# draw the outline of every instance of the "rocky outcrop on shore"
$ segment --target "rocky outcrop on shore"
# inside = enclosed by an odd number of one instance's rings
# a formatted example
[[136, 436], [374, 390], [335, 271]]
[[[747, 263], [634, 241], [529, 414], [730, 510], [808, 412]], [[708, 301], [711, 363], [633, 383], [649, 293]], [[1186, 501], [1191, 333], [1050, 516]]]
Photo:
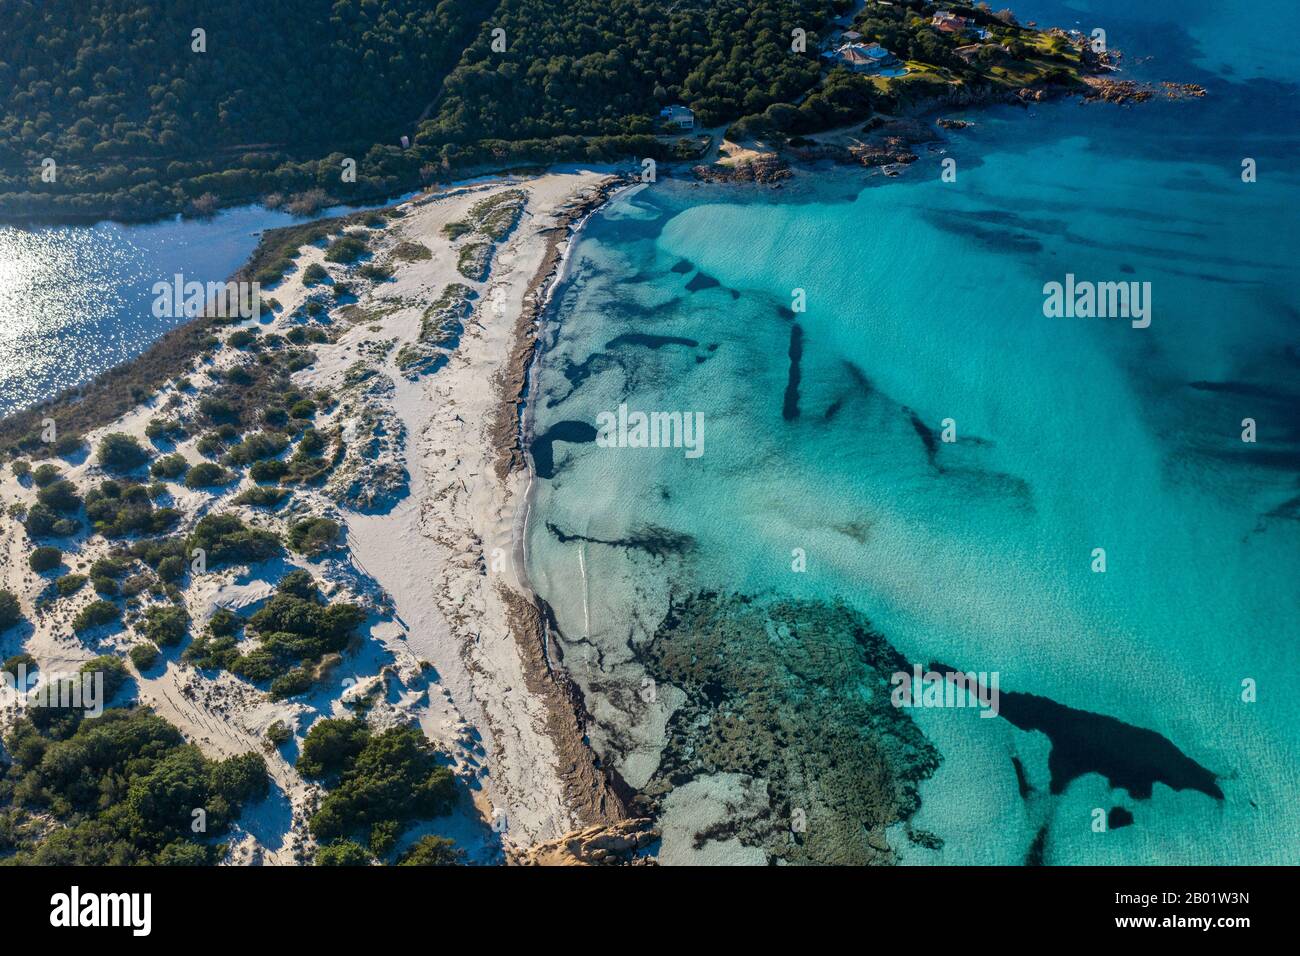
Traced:
[[609, 824], [593, 826], [570, 833], [558, 839], [537, 844], [526, 849], [514, 849], [507, 853], [507, 865], [522, 866], [592, 866], [655, 865], [655, 859], [646, 853], [647, 849], [660, 838], [660, 831], [647, 819], [632, 819]]
[[1157, 86], [1132, 80], [1116, 80], [1104, 78], [1090, 78], [1086, 81], [1088, 89], [1083, 98], [1085, 103], [1099, 101], [1121, 105], [1146, 102], [1161, 94], [1167, 98], [1176, 100], [1205, 97], [1207, 90], [1198, 84], [1164, 81]]
[[774, 153], [767, 153], [729, 163], [717, 163], [709, 165], [696, 165], [692, 171], [698, 180], [711, 183], [736, 183], [775, 184], [789, 178], [792, 174], [789, 164]]

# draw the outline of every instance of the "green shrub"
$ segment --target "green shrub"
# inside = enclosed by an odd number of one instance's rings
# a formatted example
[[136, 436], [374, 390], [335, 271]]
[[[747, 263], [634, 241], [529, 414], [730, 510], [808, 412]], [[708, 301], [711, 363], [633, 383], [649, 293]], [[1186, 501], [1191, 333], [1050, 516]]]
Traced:
[[206, 554], [208, 567], [231, 563], [253, 562], [267, 559], [281, 553], [282, 547], [278, 537], [269, 532], [248, 527], [233, 514], [214, 515], [210, 514], [201, 519], [195, 527], [187, 542], [187, 550], [202, 549]]
[[153, 418], [147, 423], [145, 431], [146, 437], [153, 441], [165, 440], [178, 441], [187, 437], [188, 431], [178, 420], [171, 418]]
[[303, 420], [309, 419], [313, 417], [317, 410], [316, 404], [309, 399], [303, 399], [294, 403], [289, 409], [289, 413], [291, 418]]
[[303, 272], [302, 279], [304, 285], [310, 286], [321, 282], [328, 278], [328, 271], [319, 263], [313, 262], [306, 267]]
[[123, 433], [109, 433], [101, 440], [97, 450], [97, 460], [101, 467], [111, 472], [120, 474], [130, 472], [144, 465], [149, 459], [149, 453], [135, 438]]
[[142, 561], [151, 568], [157, 570], [168, 557], [179, 557], [185, 560], [189, 559], [185, 538], [178, 536], [171, 536], [164, 538], [152, 538], [134, 542], [129, 548], [131, 556]]
[[72, 434], [66, 434], [58, 437], [51, 447], [53, 451], [57, 456], [66, 460], [73, 456], [78, 454], [85, 449], [85, 441], [80, 435]]
[[351, 840], [342, 840], [319, 847], [316, 853], [315, 862], [316, 866], [367, 866], [371, 864], [372, 860], [369, 854], [362, 846]]
[[47, 506], [38, 502], [29, 508], [23, 522], [25, 529], [30, 537], [38, 539], [45, 537], [67, 537], [75, 533], [81, 525], [75, 519], [62, 518]]
[[271, 789], [265, 760], [255, 752], [246, 752], [223, 759], [213, 769], [211, 777], [212, 787], [216, 794], [233, 807], [264, 799]]
[[[330, 841], [361, 833], [368, 839], [377, 834], [389, 844], [407, 823], [417, 819], [439, 816], [449, 812], [455, 803], [455, 783], [451, 771], [440, 765], [436, 751], [416, 726], [392, 727], [378, 734], [368, 733], [360, 751], [344, 762], [337, 784], [325, 797], [309, 820], [310, 831], [321, 841]], [[378, 826], [387, 821], [397, 824], [395, 828]]]
[[368, 252], [367, 243], [361, 238], [352, 234], [346, 234], [332, 241], [325, 251], [325, 259], [330, 262], [349, 264], [354, 262]]
[[37, 669], [35, 657], [26, 652], [19, 652], [6, 660], [0, 667], [0, 672], [6, 673], [17, 679], [19, 667], [25, 667], [29, 673]]
[[108, 624], [119, 619], [120, 611], [116, 605], [108, 601], [98, 600], [88, 605], [79, 612], [74, 619], [73, 626], [74, 632], [81, 633], [92, 628]]
[[201, 415], [214, 424], [220, 424], [233, 425], [239, 421], [239, 414], [231, 403], [225, 399], [210, 395], [200, 399], [199, 410]]
[[11, 469], [13, 473], [17, 478], [22, 479], [31, 475], [32, 470], [29, 462], [24, 459], [15, 459], [11, 464]]
[[214, 457], [221, 454], [228, 448], [239, 441], [239, 431], [233, 424], [223, 424], [203, 435], [196, 444], [196, 450], [201, 454], [207, 457]]
[[174, 480], [185, 474], [189, 467], [188, 460], [181, 453], [172, 453], [154, 461], [149, 472], [155, 477]]
[[32, 479], [35, 485], [39, 488], [44, 488], [57, 480], [61, 474], [60, 469], [52, 464], [48, 463], [43, 463], [36, 468], [32, 473]]
[[57, 593], [62, 597], [68, 597], [78, 592], [85, 584], [88, 579], [85, 575], [73, 573], [65, 575], [57, 579], [56, 584]]
[[169, 606], [152, 606], [146, 610], [144, 622], [140, 629], [142, 635], [160, 647], [169, 647], [178, 645], [187, 633], [191, 617], [183, 607]]
[[120, 538], [135, 534], [157, 534], [175, 525], [180, 519], [180, 512], [172, 508], [156, 508], [146, 486], [128, 481], [108, 480], [86, 494], [86, 510], [95, 532], [109, 538]]
[[285, 451], [289, 443], [288, 437], [278, 432], [268, 432], [264, 431], [248, 434], [242, 442], [230, 448], [223, 459], [227, 465], [243, 466], [254, 462], [273, 458]]
[[257, 339], [257, 333], [250, 329], [238, 329], [230, 334], [226, 339], [226, 343], [230, 346], [239, 349], [243, 349], [254, 343]]
[[92, 586], [96, 593], [105, 597], [113, 597], [118, 595], [120, 591], [118, 583], [110, 577], [98, 576], [92, 578]]
[[189, 469], [185, 479], [186, 488], [197, 489], [219, 486], [227, 484], [232, 480], [233, 475], [222, 467], [212, 462], [202, 462]]
[[312, 557], [316, 556], [330, 549], [337, 543], [342, 529], [338, 522], [322, 517], [310, 517], [292, 524], [288, 531], [289, 546], [296, 552]]
[[[0, 835], [12, 836], [6, 848], [6, 863], [22, 865], [192, 865], [216, 863], [220, 852], [213, 840], [228, 831], [244, 800], [260, 799], [265, 792], [265, 763], [259, 755], [242, 755], [219, 762], [206, 759], [195, 745], [187, 744], [178, 730], [145, 708], [111, 709], [98, 718], [86, 718], [82, 709], [32, 708], [14, 724], [8, 739], [13, 760], [6, 783]], [[129, 677], [121, 662], [111, 657], [88, 666], [104, 673], [105, 690], [117, 690]], [[206, 833], [192, 832], [193, 808], [207, 808]]]
[[357, 273], [363, 278], [376, 282], [386, 281], [394, 275], [394, 269], [387, 264], [365, 263], [358, 268]]
[[451, 866], [464, 864], [465, 852], [457, 849], [452, 840], [436, 835], [426, 835], [412, 845], [400, 858], [397, 865], [408, 866]]
[[111, 700], [126, 682], [130, 676], [121, 660], [112, 655], [102, 655], [84, 663], [79, 669], [79, 673], [91, 675], [103, 674], [104, 701]]
[[[275, 509], [280, 507], [291, 494], [288, 489], [257, 487], [253, 487], [242, 492], [232, 500], [232, 504]], [[254, 476], [254, 480], [262, 480]]]
[[395, 259], [406, 262], [426, 261], [432, 259], [432, 253], [430, 249], [421, 243], [413, 241], [404, 241], [397, 244], [393, 250], [392, 254]]
[[175, 582], [181, 579], [185, 573], [187, 565], [183, 557], [173, 555], [162, 559], [159, 563], [156, 570], [160, 579], [165, 582]]
[[17, 624], [22, 618], [21, 608], [17, 598], [13, 593], [7, 590], [0, 589], [0, 634]]
[[266, 740], [274, 747], [278, 747], [289, 741], [293, 735], [291, 729], [282, 721], [276, 720], [266, 729]]
[[128, 652], [128, 656], [137, 670], [143, 672], [151, 668], [159, 660], [160, 650], [154, 644], [137, 644], [132, 646]]
[[92, 577], [100, 577], [119, 578], [125, 575], [130, 569], [130, 563], [122, 558], [110, 556], [98, 558], [91, 566], [89, 572]]
[[39, 502], [54, 511], [64, 515], [76, 513], [82, 506], [83, 502], [77, 491], [76, 485], [72, 482], [67, 480], [57, 480], [41, 488], [37, 495]]
[[321, 779], [338, 776], [361, 753], [370, 737], [369, 725], [361, 718], [324, 718], [313, 723], [304, 740], [296, 766], [299, 773], [304, 779]]
[[58, 567], [62, 561], [62, 550], [51, 546], [41, 546], [32, 551], [29, 557], [29, 565], [36, 573], [44, 573]]
[[325, 448], [326, 441], [315, 428], [306, 428], [303, 433], [295, 450], [295, 457], [305, 457], [316, 454]]
[[299, 666], [291, 669], [272, 680], [267, 692], [273, 700], [281, 700], [304, 693], [310, 689], [314, 680], [313, 670]]

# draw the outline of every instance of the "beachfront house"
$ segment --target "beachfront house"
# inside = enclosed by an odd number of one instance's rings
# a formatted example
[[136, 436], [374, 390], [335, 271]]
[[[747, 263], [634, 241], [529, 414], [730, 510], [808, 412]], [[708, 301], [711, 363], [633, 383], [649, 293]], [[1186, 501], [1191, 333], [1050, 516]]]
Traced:
[[679, 104], [673, 104], [660, 110], [661, 122], [665, 125], [680, 129], [687, 130], [694, 129], [694, 112], [689, 108]]
[[956, 36], [965, 35], [979, 39], [988, 39], [991, 33], [987, 30], [976, 26], [971, 19], [945, 11], [939, 11], [932, 17], [932, 25], [938, 32]]
[[966, 18], [947, 11], [940, 11], [933, 14], [932, 24], [939, 32], [951, 34], [962, 34], [966, 32], [969, 22]]
[[856, 72], [865, 73], [875, 73], [898, 62], [892, 53], [876, 42], [867, 44], [859, 43], [846, 43], [828, 56], [835, 63], [841, 64]]

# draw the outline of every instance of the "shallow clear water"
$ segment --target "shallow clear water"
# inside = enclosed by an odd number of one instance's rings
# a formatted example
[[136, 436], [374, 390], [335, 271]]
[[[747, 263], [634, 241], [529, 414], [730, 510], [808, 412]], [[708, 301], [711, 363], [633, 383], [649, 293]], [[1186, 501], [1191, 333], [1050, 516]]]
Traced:
[[[635, 680], [624, 647], [653, 630], [669, 599], [703, 589], [845, 602], [861, 611], [908, 660], [1000, 673], [1001, 686], [1153, 730], [1218, 777], [1225, 799], [1159, 785], [1146, 800], [1085, 774], [1050, 799], [1021, 800], [1011, 757], [1016, 756], [1041, 794], [1047, 781], [1045, 737], [961, 710], [910, 712], [943, 756], [913, 821], [945, 839], [940, 853], [910, 849], [904, 861], [1020, 862], [1040, 831], [1048, 863], [1297, 861], [1300, 815], [1294, 804], [1300, 713], [1288, 679], [1300, 668], [1296, 623], [1300, 618], [1300, 523], [1292, 502], [1300, 492], [1300, 319], [1293, 290], [1299, 179], [1287, 157], [1297, 145], [1295, 86], [1206, 73], [1211, 11], [1194, 6], [1183, 24], [1123, 21], [1124, 5], [1106, 4], [1112, 44], [1154, 60], [1132, 66], [1135, 75], [1206, 84], [1207, 99], [1123, 109], [1071, 102], [968, 113], [976, 123], [894, 182], [841, 172], [800, 180], [780, 192], [703, 189], [665, 181], [623, 200], [593, 221], [576, 250], [540, 375], [536, 432], [619, 408], [703, 413], [705, 453], [556, 443], [554, 477], [540, 480], [529, 533], [529, 572], [566, 632], [566, 658], [596, 697], [616, 698], [608, 684]], [[1135, 330], [1127, 320], [1045, 318], [1042, 286], [1069, 273], [1086, 280], [1151, 282], [1152, 326]], [[1135, 825], [1100, 835], [1090, 827], [1094, 808], [1131, 808]], [[788, 417], [791, 324], [802, 330], [797, 417]], [[691, 542], [666, 558], [626, 544], [666, 531]], [[597, 746], [617, 740], [625, 713], [597, 702]], [[1039, 21], [1087, 24], [1096, 12], [1044, 4]], [[1237, 45], [1235, 60], [1281, 69], [1267, 40], [1254, 57]], [[643, 753], [620, 767], [634, 779], [650, 775]], [[1241, 157], [1258, 160], [1259, 182], [1240, 181]], [[1259, 443], [1241, 443], [1244, 417], [1259, 422]], [[943, 156], [957, 159], [957, 183], [939, 180]], [[1258, 38], [1215, 33], [1214, 51]], [[793, 289], [805, 290], [808, 311], [790, 316]], [[955, 420], [958, 442], [937, 441], [944, 419]], [[1106, 549], [1107, 572], [1092, 573], [1092, 550]], [[1244, 679], [1258, 682], [1258, 702], [1241, 701]], [[793, 572], [794, 548], [806, 553], [807, 571]]]
[[[304, 221], [288, 214], [254, 205], [225, 210], [209, 219], [173, 219], [147, 224], [98, 223], [92, 226], [19, 227], [3, 225], [4, 211], [0, 207], [0, 416], [31, 405], [137, 355], [185, 318], [156, 318], [152, 312], [154, 284], [182, 273], [186, 281], [225, 281], [248, 259], [264, 230]], [[348, 210], [336, 208], [321, 211], [322, 218]]]

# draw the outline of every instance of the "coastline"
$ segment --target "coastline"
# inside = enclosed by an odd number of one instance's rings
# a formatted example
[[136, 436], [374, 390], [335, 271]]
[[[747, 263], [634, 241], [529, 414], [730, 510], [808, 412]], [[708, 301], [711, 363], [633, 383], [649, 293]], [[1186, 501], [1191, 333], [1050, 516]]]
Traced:
[[[291, 372], [294, 385], [318, 396], [317, 429], [335, 443], [332, 470], [320, 484], [298, 486], [283, 513], [235, 503], [235, 492], [257, 489], [246, 477], [212, 490], [169, 485], [164, 496], [185, 529], [205, 515], [229, 513], [277, 535], [305, 516], [329, 517], [345, 527], [345, 542], [327, 554], [239, 564], [198, 575], [168, 599], [186, 609], [196, 638], [218, 608], [238, 613], [260, 607], [285, 569], [304, 568], [320, 579], [332, 599], [350, 598], [366, 610], [369, 635], [347, 652], [322, 662], [307, 693], [271, 699], [255, 685], [166, 649], [160, 664], [132, 671], [134, 689], [115, 702], [148, 704], [207, 752], [225, 756], [261, 749], [283, 796], [247, 815], [226, 862], [305, 863], [314, 847], [306, 822], [323, 793], [293, 770], [293, 753], [262, 739], [273, 722], [288, 724], [300, 739], [315, 717], [364, 713], [379, 728], [414, 721], [449, 760], [463, 795], [451, 819], [430, 824], [453, 835], [476, 862], [493, 862], [585, 828], [620, 824], [628, 815], [620, 789], [600, 768], [584, 738], [585, 711], [572, 683], [548, 653], [546, 610], [530, 593], [514, 533], [524, 515], [528, 470], [518, 423], [541, 316], [581, 222], [604, 203], [619, 180], [603, 172], [550, 172], [526, 180], [478, 182], [400, 202], [367, 234], [368, 262], [382, 262], [391, 275], [358, 288], [353, 267], [330, 266], [321, 247], [357, 221], [353, 216], [306, 224], [300, 233], [267, 237], [237, 276], [252, 275], [270, 253], [295, 259], [287, 276], [267, 293], [279, 306], [250, 327], [266, 340], [305, 327], [318, 330], [307, 365]], [[153, 446], [197, 463], [202, 399], [219, 393], [228, 374], [252, 357], [247, 347], [205, 340], [238, 325], [200, 317], [156, 343], [136, 360], [6, 421], [11, 446], [44, 414], [95, 444], [108, 431], [125, 431], [149, 448], [146, 427], [162, 413], [190, 423], [188, 436]], [[6, 467], [0, 487], [17, 510], [0, 516], [1, 585], [17, 594], [27, 624], [4, 635], [5, 658], [21, 651], [47, 672], [139, 646], [144, 610], [159, 606], [148, 591], [121, 598], [123, 622], [74, 635], [72, 613], [96, 597], [91, 588], [54, 599], [51, 577], [29, 572], [25, 553], [35, 545], [20, 517], [35, 501], [36, 487]], [[470, 284], [472, 307], [455, 339], [426, 345], [427, 319], [439, 290], [467, 282], [448, 225], [472, 216], [475, 203], [513, 192], [527, 194], [522, 220], [493, 243], [492, 271]], [[58, 459], [47, 446], [27, 444], [32, 463], [51, 462], [83, 495], [108, 475], [92, 455]], [[57, 542], [75, 568], [121, 553], [125, 543], [83, 529]], [[327, 307], [325, 325], [307, 315], [327, 287], [304, 284], [307, 266], [324, 267], [331, 283], [346, 278], [357, 294]], [[408, 349], [436, 352], [432, 370], [402, 365]], [[142, 374], [151, 384], [150, 395], [132, 397], [121, 383]], [[634, 849], [649, 838], [634, 824], [620, 827]], [[261, 355], [273, 367], [287, 354], [274, 344]], [[414, 247], [424, 252], [407, 260], [397, 250]]]

